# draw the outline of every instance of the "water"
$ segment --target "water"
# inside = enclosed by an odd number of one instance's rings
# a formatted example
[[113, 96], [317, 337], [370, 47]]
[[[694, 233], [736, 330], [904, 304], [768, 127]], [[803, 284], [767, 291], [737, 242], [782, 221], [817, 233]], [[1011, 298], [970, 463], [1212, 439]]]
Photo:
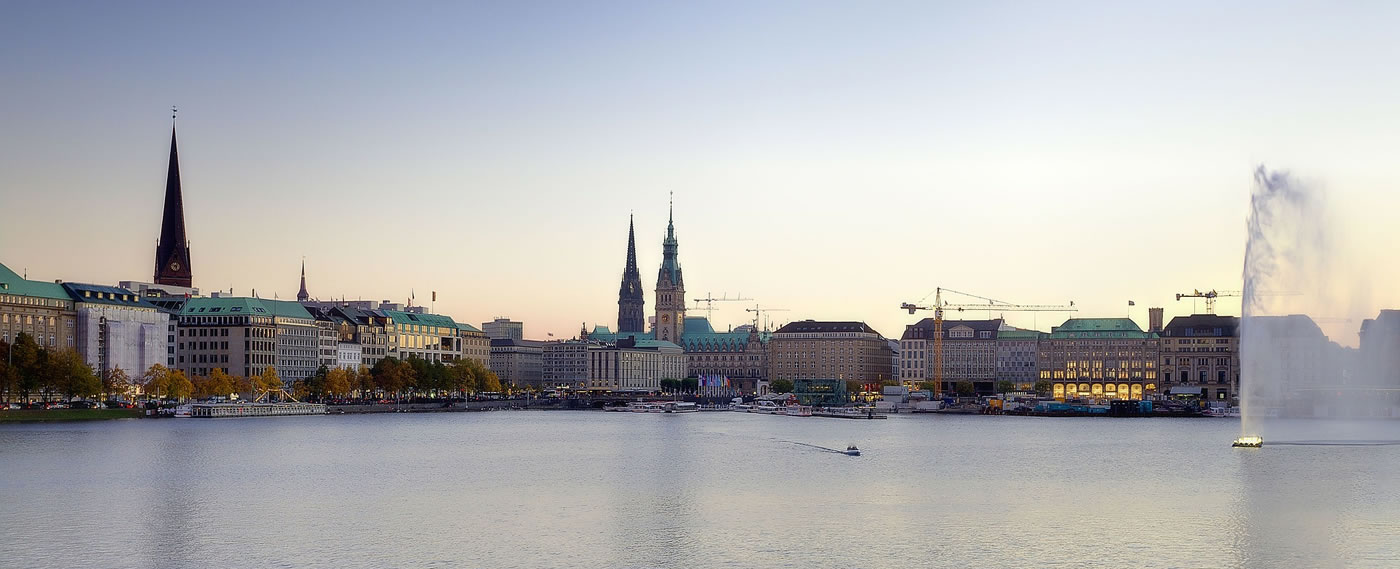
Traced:
[[[696, 567], [1400, 567], [1400, 447], [1278, 446], [1252, 450], [1229, 448], [1239, 422], [1225, 419], [1131, 419], [903, 416], [871, 421], [718, 413], [643, 415], [591, 412], [472, 413], [0, 425], [0, 566], [8, 567]], [[1372, 440], [1400, 440], [1400, 421], [1368, 422]], [[865, 455], [849, 457], [784, 441], [841, 449], [855, 442]]]

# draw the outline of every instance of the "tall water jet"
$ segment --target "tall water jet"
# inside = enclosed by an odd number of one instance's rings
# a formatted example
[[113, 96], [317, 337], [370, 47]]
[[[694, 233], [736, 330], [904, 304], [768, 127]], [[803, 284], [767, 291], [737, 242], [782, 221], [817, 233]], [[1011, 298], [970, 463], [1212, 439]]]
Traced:
[[[1369, 414], [1360, 408], [1368, 404], [1363, 393], [1344, 392], [1343, 388], [1367, 384], [1355, 362], [1357, 352], [1331, 341], [1318, 323], [1338, 323], [1354, 334], [1358, 322], [1342, 317], [1372, 309], [1358, 305], [1365, 299], [1359, 292], [1367, 280], [1348, 271], [1347, 253], [1338, 236], [1341, 226], [1332, 222], [1324, 195], [1317, 187], [1300, 181], [1285, 172], [1271, 171], [1262, 166], [1256, 168], [1250, 202], [1244, 263], [1240, 352], [1241, 360], [1241, 398], [1243, 435], [1262, 435], [1268, 417], [1321, 417], [1350, 418]], [[1323, 427], [1314, 422], [1291, 425], [1285, 437], [1314, 436], [1323, 431], [1336, 438], [1335, 425]]]

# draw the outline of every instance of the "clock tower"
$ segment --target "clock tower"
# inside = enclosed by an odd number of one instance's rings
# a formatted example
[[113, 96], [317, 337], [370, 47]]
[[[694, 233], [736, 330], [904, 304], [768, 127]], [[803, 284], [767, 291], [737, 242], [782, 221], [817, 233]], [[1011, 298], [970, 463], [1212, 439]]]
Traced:
[[678, 242], [675, 236], [673, 217], [673, 199], [666, 234], [663, 243], [663, 260], [659, 271], [656, 288], [654, 339], [680, 344], [684, 326], [686, 303], [682, 272], [677, 258]]
[[192, 287], [192, 276], [189, 250], [185, 230], [184, 217], [175, 130], [173, 124], [161, 231], [157, 247], [153, 280], [157, 284], [185, 287]]

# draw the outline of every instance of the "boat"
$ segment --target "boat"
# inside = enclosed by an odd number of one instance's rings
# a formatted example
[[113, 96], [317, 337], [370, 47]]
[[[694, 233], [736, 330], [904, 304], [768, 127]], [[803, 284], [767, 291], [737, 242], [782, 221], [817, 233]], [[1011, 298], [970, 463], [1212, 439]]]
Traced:
[[807, 417], [813, 416], [813, 411], [811, 406], [799, 405], [787, 405], [789, 406], [779, 408], [778, 414], [790, 416]]
[[1232, 443], [1232, 447], [1239, 448], [1261, 448], [1263, 444], [1263, 439], [1258, 436], [1243, 436], [1238, 438]]
[[731, 404], [730, 409], [737, 412], [748, 412], [753, 409], [753, 405], [741, 403], [734, 403], [736, 404]]
[[327, 415], [327, 405], [318, 403], [285, 402], [281, 403], [253, 403], [197, 403], [182, 405], [175, 409], [174, 414], [175, 418], [212, 418], [257, 417], [311, 415]]
[[849, 456], [860, 456], [860, 451], [855, 444], [851, 444], [843, 453]]
[[747, 411], [752, 413], [771, 414], [777, 414], [782, 408], [772, 401], [767, 401], [766, 400], [757, 402]]
[[666, 413], [691, 413], [700, 411], [699, 406], [693, 402], [668, 402], [662, 404], [663, 411]]
[[887, 415], [881, 412], [877, 413], [874, 408], [834, 407], [813, 410], [812, 416], [823, 417], [847, 418], [856, 419], [886, 419]]
[[666, 412], [662, 404], [654, 402], [634, 402], [628, 404], [628, 411], [636, 413], [661, 413]]
[[184, 404], [176, 407], [174, 411], [173, 416], [177, 418], [188, 418], [192, 417], [193, 406], [190, 404]]

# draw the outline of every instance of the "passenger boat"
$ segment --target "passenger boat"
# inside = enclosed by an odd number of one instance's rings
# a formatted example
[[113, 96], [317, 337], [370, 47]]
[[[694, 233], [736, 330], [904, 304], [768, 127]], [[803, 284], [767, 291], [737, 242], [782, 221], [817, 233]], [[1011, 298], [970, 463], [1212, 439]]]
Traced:
[[845, 450], [845, 454], [849, 456], [860, 456], [860, 450], [855, 446], [857, 445], [852, 444]]
[[810, 417], [813, 415], [812, 407], [803, 405], [787, 405], [789, 406], [779, 408], [778, 414], [781, 414], [789, 416]]
[[748, 411], [752, 413], [771, 414], [778, 414], [782, 408], [772, 401], [765, 401], [757, 401]]
[[667, 402], [662, 404], [664, 412], [669, 413], [690, 413], [697, 412], [700, 410], [698, 405], [693, 402]]
[[628, 411], [636, 413], [661, 413], [665, 412], [663, 404], [654, 402], [634, 402], [628, 404]]

